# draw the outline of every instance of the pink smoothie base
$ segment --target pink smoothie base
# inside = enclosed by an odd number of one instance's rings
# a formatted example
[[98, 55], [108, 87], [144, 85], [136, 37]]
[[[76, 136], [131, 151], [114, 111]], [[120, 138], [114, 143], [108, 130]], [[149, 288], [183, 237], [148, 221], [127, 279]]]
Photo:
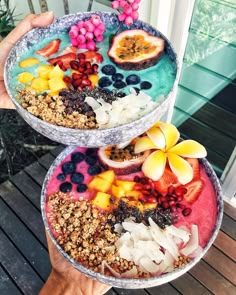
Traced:
[[[201, 172], [201, 178], [204, 182], [204, 186], [200, 196], [197, 201], [192, 204], [191, 207], [192, 211], [190, 215], [185, 217], [180, 212], [178, 215], [178, 220], [174, 225], [178, 227], [182, 226], [186, 226], [190, 229], [192, 223], [198, 226], [199, 236], [199, 245], [204, 248], [210, 238], [215, 227], [217, 216], [217, 206], [216, 193], [211, 181], [204, 170], [201, 166], [200, 174]], [[46, 193], [47, 197], [52, 194], [58, 191], [61, 181], [57, 180], [56, 176], [60, 173], [62, 173], [61, 167], [63, 163], [70, 160], [71, 154], [67, 155], [60, 164], [60, 165], [56, 167], [51, 178], [50, 179], [46, 188]], [[72, 191], [68, 194], [75, 200], [91, 199], [92, 195], [91, 193], [87, 191], [84, 193], [78, 193], [76, 190], [76, 185], [73, 185]], [[87, 172], [88, 165], [84, 161], [78, 164], [76, 172], [81, 172], [84, 176], [84, 183], [88, 183], [92, 178]], [[128, 175], [118, 176], [119, 179], [133, 180], [135, 175], [143, 176], [142, 171], [137, 173], [130, 174]], [[84, 148], [77, 148], [72, 152], [80, 152], [84, 153], [86, 149]], [[46, 204], [46, 210], [48, 216], [50, 213], [50, 209]], [[181, 202], [188, 207], [191, 206], [186, 202]], [[68, 174], [65, 181], [69, 181], [70, 176]], [[58, 235], [50, 227], [54, 236]]]

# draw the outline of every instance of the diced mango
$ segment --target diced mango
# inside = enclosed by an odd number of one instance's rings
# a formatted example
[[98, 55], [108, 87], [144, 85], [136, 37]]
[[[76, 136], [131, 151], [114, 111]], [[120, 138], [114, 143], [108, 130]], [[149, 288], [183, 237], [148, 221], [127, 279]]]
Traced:
[[112, 196], [115, 196], [117, 198], [121, 198], [125, 196], [125, 192], [123, 188], [115, 185], [113, 185], [112, 184], [111, 189]]
[[50, 89], [49, 88], [48, 80], [44, 79], [39, 77], [40, 78], [36, 78], [32, 80], [31, 87], [32, 88], [37, 91], [40, 92]]
[[49, 89], [53, 92], [60, 90], [64, 88], [67, 88], [67, 86], [65, 82], [64, 82], [62, 78], [54, 77], [56, 78], [53, 78], [49, 80], [48, 79]]
[[64, 75], [64, 73], [58, 65], [56, 65], [49, 73], [49, 79], [56, 78], [58, 78], [63, 79]]
[[131, 181], [121, 180], [116, 180], [116, 185], [121, 187], [126, 191], [130, 191], [134, 188], [135, 182]]
[[115, 178], [115, 174], [113, 170], [106, 170], [108, 171], [101, 172], [101, 173], [96, 176], [98, 176], [106, 180], [112, 184], [114, 182]]
[[102, 209], [107, 211], [110, 210], [111, 210], [112, 206], [110, 200], [111, 196], [108, 194], [104, 192], [98, 191], [94, 199], [92, 200], [92, 204]]
[[98, 85], [99, 76], [96, 74], [91, 74], [90, 76], [89, 74], [89, 79], [91, 82], [93, 87]]
[[125, 194], [127, 197], [131, 197], [137, 200], [138, 200], [140, 195], [141, 195], [141, 192], [140, 191], [130, 190], [131, 191], [126, 191]]
[[23, 68], [29, 67], [39, 63], [40, 61], [38, 59], [34, 58], [27, 58], [27, 59], [20, 61], [19, 64], [20, 67]]
[[17, 78], [20, 83], [26, 84], [30, 82], [35, 78], [33, 74], [28, 72], [23, 72], [19, 74]]
[[144, 212], [144, 206], [139, 200], [137, 203], [137, 208], [140, 212]]
[[88, 186], [89, 190], [96, 190], [102, 192], [107, 192], [109, 191], [111, 187], [111, 183], [109, 182], [105, 179], [101, 178], [97, 176], [96, 176], [89, 182]]
[[52, 71], [54, 67], [52, 65], [44, 64], [42, 65], [41, 65], [36, 69], [39, 77], [46, 79], [49, 79], [49, 75], [51, 71]]

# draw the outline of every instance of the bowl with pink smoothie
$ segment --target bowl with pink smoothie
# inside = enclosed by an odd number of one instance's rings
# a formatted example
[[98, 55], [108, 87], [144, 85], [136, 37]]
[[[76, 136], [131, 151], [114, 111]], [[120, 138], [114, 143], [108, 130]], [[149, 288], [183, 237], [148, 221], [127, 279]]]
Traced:
[[102, 148], [68, 147], [57, 157], [48, 172], [43, 185], [41, 200], [42, 215], [47, 232], [59, 251], [72, 266], [87, 276], [114, 287], [133, 289], [151, 287], [163, 284], [175, 279], [187, 272], [203, 257], [215, 240], [221, 224], [223, 212], [223, 202], [221, 188], [214, 170], [206, 159], [186, 158], [193, 169], [193, 179], [185, 184], [181, 184], [167, 165], [161, 179], [153, 180], [144, 174], [143, 164], [151, 152], [134, 153], [135, 140], [124, 147], [114, 146]]

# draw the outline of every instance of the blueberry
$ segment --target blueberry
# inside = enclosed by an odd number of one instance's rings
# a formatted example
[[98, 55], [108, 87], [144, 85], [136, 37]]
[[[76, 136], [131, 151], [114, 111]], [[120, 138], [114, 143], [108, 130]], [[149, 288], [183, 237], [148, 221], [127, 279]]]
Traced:
[[84, 180], [84, 175], [82, 173], [76, 172], [77, 173], [73, 173], [71, 176], [71, 178], [70, 178], [72, 183], [78, 184], [83, 182]]
[[125, 82], [121, 80], [119, 81], [114, 82], [113, 86], [117, 89], [121, 89], [127, 86]]
[[95, 155], [96, 155], [97, 150], [94, 148], [87, 148], [85, 152], [86, 156]]
[[116, 96], [121, 98], [127, 95], [123, 92], [117, 92]]
[[128, 76], [127, 75], [126, 82], [128, 85], [134, 84], [133, 85], [140, 83], [140, 77], [134, 74], [132, 74]]
[[124, 77], [124, 75], [120, 73], [116, 73], [112, 75], [112, 80], [116, 82], [117, 81], [121, 81]]
[[74, 152], [76, 153], [72, 153], [71, 158], [72, 162], [77, 163], [79, 163], [83, 161], [85, 157], [85, 155], [83, 153], [79, 152]]
[[96, 165], [92, 166], [91, 165], [88, 169], [88, 174], [92, 176], [99, 174], [101, 171], [101, 167]]
[[151, 88], [152, 86], [152, 84], [151, 83], [147, 81], [144, 81], [140, 83], [140, 88], [142, 89], [146, 89], [146, 90]]
[[69, 182], [65, 182], [61, 184], [59, 188], [61, 192], [66, 193], [66, 192], [70, 192], [72, 189], [72, 184]]
[[87, 185], [83, 183], [82, 183], [78, 185], [77, 188], [77, 192], [80, 192], [81, 193], [86, 191], [87, 189]]
[[57, 175], [57, 179], [61, 181], [64, 181], [66, 179], [66, 175], [62, 173], [61, 173]]
[[114, 66], [109, 64], [105, 65], [101, 68], [101, 70], [102, 72], [107, 75], [114, 75], [116, 72], [116, 70]]
[[87, 157], [86, 155], [85, 162], [90, 165], [94, 165], [97, 161], [97, 156], [95, 155], [88, 155]]
[[62, 170], [65, 175], [69, 174], [73, 174], [71, 173], [75, 172], [76, 167], [75, 163], [74, 163], [70, 161], [69, 162], [65, 162], [62, 166]]
[[101, 88], [108, 87], [112, 84], [112, 82], [109, 78], [104, 76], [105, 77], [101, 77], [98, 82], [98, 84]]

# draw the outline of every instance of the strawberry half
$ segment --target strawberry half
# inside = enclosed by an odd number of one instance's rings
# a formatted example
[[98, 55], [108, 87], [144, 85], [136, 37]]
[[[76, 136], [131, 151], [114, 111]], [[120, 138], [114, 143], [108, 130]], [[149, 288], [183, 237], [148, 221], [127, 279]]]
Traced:
[[200, 167], [199, 160], [196, 158], [186, 158], [186, 159], [192, 167], [193, 171], [193, 179], [200, 179]]
[[68, 53], [54, 58], [48, 59], [48, 62], [53, 65], [57, 65], [58, 62], [62, 62], [63, 66], [67, 69], [70, 68], [70, 62], [76, 60], [77, 57], [76, 54], [71, 52], [72, 53]]
[[54, 40], [49, 43], [44, 47], [36, 51], [36, 54], [40, 55], [46, 58], [50, 57], [53, 54], [57, 53], [59, 49], [61, 41], [60, 39], [56, 39]]
[[88, 61], [92, 63], [101, 63], [103, 60], [103, 56], [99, 53], [95, 51], [86, 51], [82, 53], [85, 55], [85, 60]]
[[187, 189], [186, 195], [185, 193], [184, 195], [184, 200], [191, 204], [195, 202], [199, 197], [202, 191], [203, 187], [203, 181], [199, 179], [200, 180], [194, 180], [190, 182], [183, 186]]
[[178, 182], [178, 180], [176, 176], [169, 168], [165, 168], [164, 174], [163, 175], [158, 181], [154, 181], [155, 189], [164, 196], [166, 195], [168, 191], [168, 187], [171, 185], [176, 185]]

